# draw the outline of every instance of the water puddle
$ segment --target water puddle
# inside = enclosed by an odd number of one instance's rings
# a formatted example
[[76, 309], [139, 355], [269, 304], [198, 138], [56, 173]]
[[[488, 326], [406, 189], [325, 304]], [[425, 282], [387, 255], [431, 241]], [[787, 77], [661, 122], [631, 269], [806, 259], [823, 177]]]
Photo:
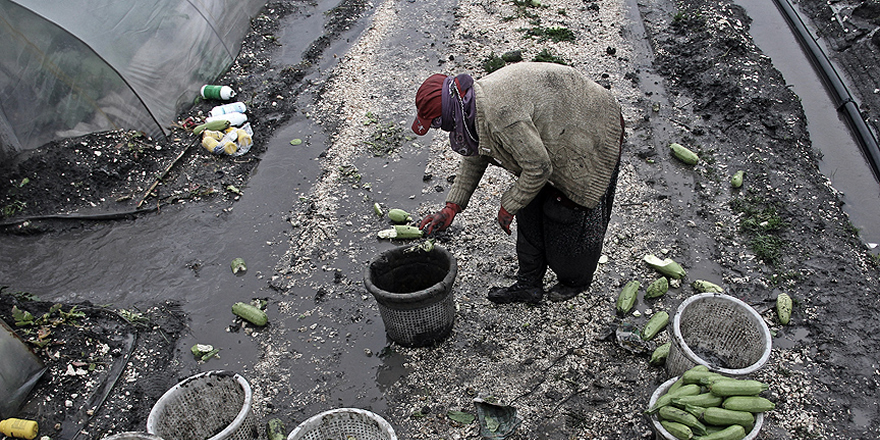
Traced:
[[779, 330], [773, 340], [773, 346], [777, 348], [788, 349], [792, 349], [798, 346], [803, 346], [811, 343], [810, 333], [809, 329], [802, 327], [791, 329], [783, 327], [783, 328]]
[[655, 152], [653, 167], [657, 168], [655, 182], [668, 187], [670, 199], [678, 208], [685, 209], [691, 205], [700, 178], [694, 173], [686, 173], [686, 166], [674, 161], [668, 161], [662, 158], [672, 157], [668, 154], [669, 145], [674, 142], [681, 142], [681, 129], [671, 123], [673, 104], [668, 98], [669, 94], [665, 86], [663, 77], [654, 72], [652, 57], [653, 50], [650, 44], [636, 0], [627, 0], [627, 12], [630, 25], [628, 29], [633, 35], [630, 39], [634, 46], [634, 63], [638, 68], [637, 72], [640, 86], [645, 93], [645, 99], [653, 105], [649, 121], [651, 138], [643, 141], [652, 145]]

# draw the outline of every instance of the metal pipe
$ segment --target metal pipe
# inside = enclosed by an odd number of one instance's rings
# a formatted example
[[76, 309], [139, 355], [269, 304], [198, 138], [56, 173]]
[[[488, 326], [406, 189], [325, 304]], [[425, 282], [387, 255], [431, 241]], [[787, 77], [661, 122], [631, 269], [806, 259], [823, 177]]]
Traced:
[[796, 11], [788, 0], [774, 0], [777, 6], [783, 13], [786, 20], [793, 29], [797, 38], [806, 51], [814, 66], [819, 72], [826, 86], [831, 89], [838, 111], [844, 110], [848, 123], [857, 136], [859, 143], [867, 157], [876, 178], [880, 179], [880, 149], [875, 135], [862, 117], [855, 101], [825, 53], [810, 33]]

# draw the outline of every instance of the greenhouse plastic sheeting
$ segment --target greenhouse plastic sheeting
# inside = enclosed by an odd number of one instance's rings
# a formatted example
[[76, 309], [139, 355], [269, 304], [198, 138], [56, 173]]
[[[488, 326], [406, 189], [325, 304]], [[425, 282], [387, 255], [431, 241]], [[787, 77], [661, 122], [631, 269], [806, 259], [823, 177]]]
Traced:
[[216, 80], [232, 63], [250, 26], [250, 19], [265, 5], [265, 0], [63, 0], [0, 0], [0, 124], [0, 145], [8, 152], [35, 148], [56, 139], [115, 129], [141, 130], [152, 136], [167, 134], [179, 111], [192, 104], [202, 85]]

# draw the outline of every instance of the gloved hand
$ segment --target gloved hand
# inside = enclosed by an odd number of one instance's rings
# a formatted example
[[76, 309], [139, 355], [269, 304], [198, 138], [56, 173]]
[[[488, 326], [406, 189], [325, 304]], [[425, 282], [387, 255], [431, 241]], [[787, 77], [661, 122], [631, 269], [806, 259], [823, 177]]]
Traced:
[[511, 235], [510, 227], [514, 218], [514, 215], [507, 212], [505, 208], [501, 206], [498, 213], [498, 222], [502, 229], [509, 235]]
[[452, 222], [456, 214], [462, 211], [461, 207], [458, 204], [447, 202], [445, 207], [436, 213], [429, 215], [422, 219], [419, 225], [419, 229], [424, 230], [426, 235], [430, 235], [434, 232], [444, 230], [448, 228]]

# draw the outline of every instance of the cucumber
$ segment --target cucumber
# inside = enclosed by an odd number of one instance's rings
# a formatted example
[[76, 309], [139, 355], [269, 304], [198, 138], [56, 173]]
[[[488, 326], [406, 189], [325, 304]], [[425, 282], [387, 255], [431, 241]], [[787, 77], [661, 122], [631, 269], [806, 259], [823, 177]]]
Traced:
[[744, 171], [740, 170], [739, 170], [732, 176], [730, 182], [732, 187], [735, 188], [739, 188], [742, 186], [744, 177]]
[[768, 385], [760, 381], [747, 379], [729, 379], [725, 380], [719, 380], [707, 386], [712, 393], [718, 396], [724, 397], [735, 396], [752, 396], [757, 395], [764, 391], [769, 389]]
[[660, 420], [664, 420], [676, 422], [686, 425], [697, 435], [706, 435], [706, 426], [693, 414], [684, 410], [671, 406], [663, 406], [657, 413]]
[[703, 407], [719, 407], [725, 399], [707, 392], [708, 393], [703, 393], [693, 396], [683, 396], [672, 399], [672, 404], [677, 407], [684, 408], [688, 405]]
[[683, 385], [677, 388], [673, 391], [669, 391], [663, 395], [659, 397], [652, 407], [646, 412], [649, 414], [655, 414], [662, 408], [671, 404], [672, 400], [677, 397], [681, 397], [691, 395], [697, 395], [701, 393], [701, 389], [700, 385], [694, 384], [686, 384], [688, 385]]
[[197, 135], [201, 134], [203, 130], [221, 131], [227, 129], [230, 125], [230, 121], [226, 120], [215, 120], [197, 126], [193, 129], [193, 133]]
[[666, 394], [672, 394], [676, 393], [678, 389], [685, 385], [682, 380], [680, 376], [671, 386], [667, 389]]
[[265, 326], [268, 322], [268, 317], [264, 311], [252, 305], [241, 302], [235, 302], [232, 307], [232, 312], [246, 321], [257, 326]]
[[619, 294], [616, 305], [617, 313], [624, 315], [628, 313], [633, 307], [637, 297], [637, 293], [640, 286], [640, 282], [636, 280], [630, 280], [623, 288]]
[[643, 261], [657, 271], [673, 279], [680, 279], [686, 275], [686, 271], [676, 262], [669, 258], [661, 259], [652, 254], [648, 254], [643, 257]]
[[281, 419], [275, 418], [268, 420], [266, 430], [268, 440], [284, 440], [288, 437], [285, 432], [285, 426]]
[[665, 311], [659, 311], [652, 316], [643, 329], [641, 336], [643, 340], [651, 340], [662, 330], [666, 327], [669, 321], [669, 314]]
[[698, 438], [701, 440], [742, 440], [746, 434], [745, 428], [740, 425], [731, 425], [721, 430]]
[[758, 396], [732, 396], [726, 398], [721, 405], [722, 408], [738, 411], [746, 411], [754, 413], [769, 411], [775, 409], [775, 403], [765, 398]]
[[409, 213], [401, 209], [397, 208], [393, 208], [388, 211], [387, 216], [393, 223], [400, 224], [406, 223], [412, 220], [412, 218]]
[[660, 423], [663, 428], [677, 439], [682, 440], [689, 440], [693, 438], [693, 433], [690, 427], [681, 423], [664, 420], [661, 420]]
[[692, 383], [704, 385], [703, 380], [706, 379], [716, 379], [727, 378], [721, 374], [715, 372], [696, 370], [690, 369], [692, 370], [685, 371], [681, 376], [684, 383], [688, 384]]
[[709, 293], [707, 292], [716, 293], [723, 293], [723, 289], [718, 285], [708, 281], [702, 280], [696, 280], [692, 282], [692, 286], [697, 292], [704, 293]]
[[422, 237], [422, 231], [415, 226], [405, 225], [395, 225], [393, 228], [382, 230], [378, 232], [378, 237], [385, 239], [413, 239]]
[[668, 357], [671, 346], [671, 342], [667, 342], [657, 347], [653, 352], [649, 361], [651, 365], [659, 365], [664, 364]]
[[780, 293], [777, 297], [776, 307], [779, 320], [782, 325], [787, 325], [790, 320], [792, 309], [792, 299], [788, 294], [784, 293]]
[[751, 412], [731, 410], [717, 407], [700, 407], [686, 404], [685, 411], [695, 416], [700, 421], [712, 425], [720, 426], [735, 425], [739, 425], [750, 430], [754, 425], [755, 421], [755, 417]]
[[659, 297], [663, 295], [668, 291], [669, 283], [666, 277], [662, 276], [653, 282], [646, 288], [645, 297], [649, 299]]
[[685, 147], [680, 144], [676, 143], [671, 143], [670, 148], [674, 156], [684, 163], [690, 165], [695, 165], [699, 162], [699, 158], [697, 154]]

